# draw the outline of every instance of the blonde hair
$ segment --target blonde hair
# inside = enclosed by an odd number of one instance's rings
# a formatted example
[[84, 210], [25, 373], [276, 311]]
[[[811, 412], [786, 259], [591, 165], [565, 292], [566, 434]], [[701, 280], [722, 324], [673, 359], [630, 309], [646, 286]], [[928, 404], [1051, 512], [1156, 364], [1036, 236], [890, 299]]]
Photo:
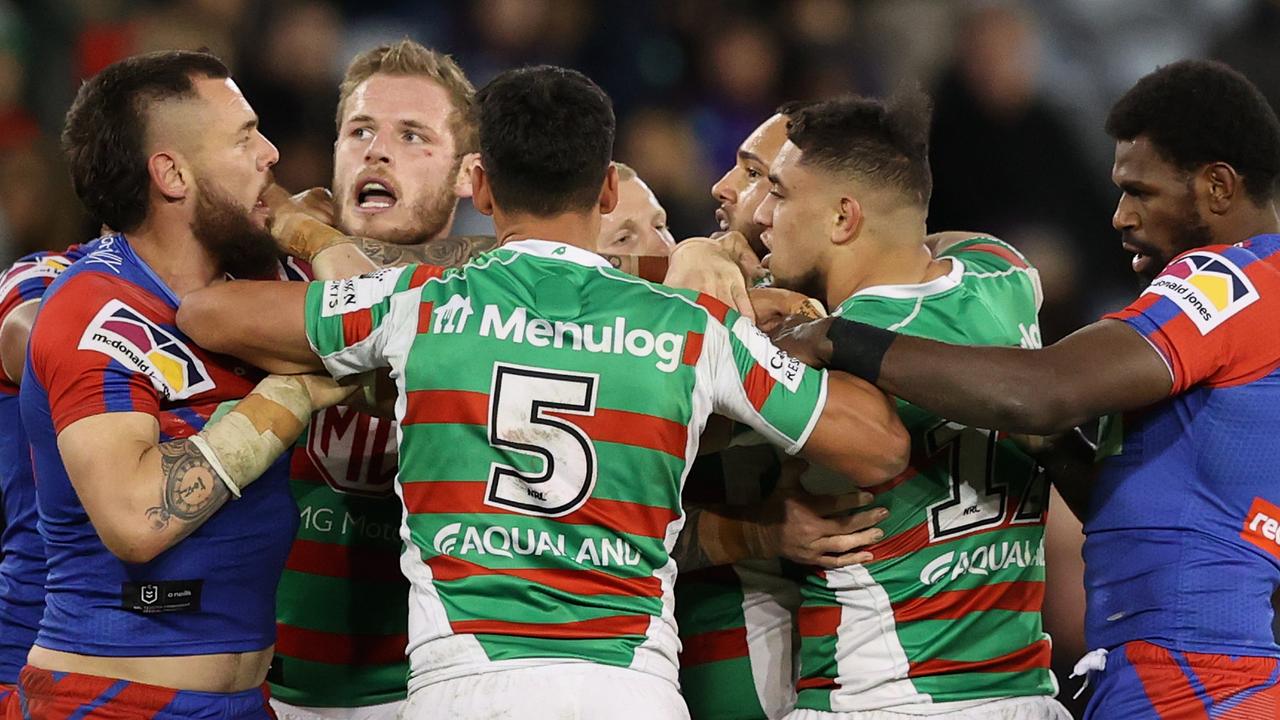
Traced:
[[449, 123], [459, 155], [477, 151], [478, 143], [475, 116], [475, 89], [460, 67], [450, 56], [428, 48], [408, 38], [404, 38], [392, 44], [379, 46], [359, 54], [349, 64], [340, 87], [336, 123], [341, 128], [347, 100], [359, 85], [378, 73], [400, 76], [424, 77], [435, 82], [445, 90], [453, 105]]

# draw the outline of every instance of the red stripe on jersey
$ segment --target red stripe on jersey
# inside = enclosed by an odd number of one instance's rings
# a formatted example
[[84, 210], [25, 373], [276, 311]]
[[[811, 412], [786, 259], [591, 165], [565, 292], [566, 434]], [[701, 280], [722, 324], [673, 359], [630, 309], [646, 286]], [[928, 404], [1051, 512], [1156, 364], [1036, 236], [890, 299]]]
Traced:
[[837, 688], [837, 684], [834, 679], [822, 677], [809, 677], [798, 680], [796, 685], [797, 690], [820, 689], [833, 689]]
[[581, 621], [561, 623], [525, 623], [484, 619], [454, 621], [449, 624], [455, 634], [487, 634], [554, 639], [600, 639], [631, 635], [645, 635], [652, 620], [651, 615], [622, 615]]
[[682, 360], [683, 364], [692, 366], [697, 364], [702, 352], [704, 334], [690, 331], [686, 333], [686, 340]]
[[695, 303], [707, 310], [712, 315], [722, 324], [725, 323], [730, 307], [718, 299], [705, 293], [699, 293], [695, 299]]
[[385, 548], [356, 547], [301, 539], [296, 539], [286, 563], [286, 569], [298, 572], [331, 577], [391, 582], [404, 582], [399, 566], [399, 552]]
[[[160, 714], [162, 710], [174, 700], [179, 691], [162, 687], [134, 682], [130, 682], [126, 686], [108, 700], [99, 705], [86, 714], [78, 715], [81, 720], [107, 720], [134, 715], [146, 717]], [[87, 707], [82, 704], [81, 711]], [[33, 717], [41, 717], [37, 713]], [[70, 717], [77, 717], [76, 713]]]
[[686, 667], [725, 660], [748, 657], [749, 653], [745, 626], [702, 633], [683, 639], [683, 648], [679, 656], [680, 667]]
[[[667, 526], [678, 517], [676, 512], [666, 508], [592, 497], [579, 509], [565, 516], [554, 518], [555, 522], [577, 525], [594, 525], [622, 533], [655, 538], [665, 538]], [[484, 503], [488, 482], [436, 481], [432, 482], [404, 482], [402, 488], [405, 506], [410, 514], [511, 514], [525, 516], [518, 511]]]
[[[576, 425], [593, 441], [614, 443], [656, 450], [683, 460], [687, 442], [687, 426], [665, 418], [627, 411], [598, 408], [592, 416], [559, 413], [553, 410], [544, 410], [546, 414]], [[435, 423], [449, 423], [487, 425], [489, 413], [489, 394], [479, 392], [447, 390], [423, 390], [408, 392], [404, 425]]]
[[325, 478], [309, 457], [305, 449], [295, 446], [290, 459], [290, 469], [289, 476], [291, 480], [320, 484], [325, 484]]
[[421, 390], [407, 392], [406, 408], [403, 425], [435, 423], [448, 423], [488, 425], [489, 397], [487, 393], [455, 390]]
[[425, 264], [416, 265], [409, 282], [408, 289], [416, 288], [421, 286], [431, 279], [438, 278], [443, 275], [445, 268], [440, 266]]
[[277, 625], [277, 637], [275, 649], [276, 654], [304, 660], [339, 665], [384, 665], [404, 662], [408, 638], [406, 634], [380, 635], [351, 635], [306, 629], [281, 623]]
[[759, 412], [767, 400], [777, 381], [759, 364], [753, 363], [744, 380], [744, 386], [748, 398], [755, 410]]
[[824, 637], [836, 634], [840, 623], [842, 608], [838, 606], [814, 606], [804, 605], [797, 611], [797, 629], [801, 637]]
[[573, 423], [579, 427], [593, 440], [641, 447], [666, 453], [680, 459], [684, 459], [687, 442], [687, 425], [660, 417], [626, 411], [599, 408], [593, 416], [559, 415], [553, 411], [549, 413]]
[[433, 302], [424, 302], [419, 305], [419, 311], [417, 329], [417, 334], [428, 334], [430, 330], [434, 304]]
[[1049, 668], [1051, 651], [1049, 640], [1040, 640], [1019, 650], [989, 659], [977, 661], [961, 661], [938, 658], [911, 664], [908, 673], [908, 677], [919, 677], [945, 674], [1027, 672], [1032, 670]]
[[1044, 584], [1040, 582], [1003, 582], [967, 590], [944, 591], [929, 597], [914, 598], [893, 605], [895, 621], [899, 623], [919, 620], [958, 619], [969, 613], [990, 610], [1001, 610], [1031, 612], [1040, 612], [1044, 596]]
[[595, 570], [512, 568], [493, 568], [480, 565], [452, 556], [437, 556], [427, 560], [435, 581], [445, 582], [486, 575], [498, 575], [516, 578], [568, 593], [580, 595], [615, 595], [637, 597], [662, 597], [661, 581], [654, 576], [626, 578]]
[[342, 322], [344, 345], [348, 347], [352, 346], [366, 338], [371, 334], [373, 327], [371, 312], [368, 308], [342, 314]]
[[984, 252], [995, 255], [1005, 260], [1015, 267], [1024, 269], [1028, 267], [1026, 262], [1014, 252], [1007, 248], [1001, 245], [988, 243], [982, 243], [967, 246], [961, 249], [961, 252]]

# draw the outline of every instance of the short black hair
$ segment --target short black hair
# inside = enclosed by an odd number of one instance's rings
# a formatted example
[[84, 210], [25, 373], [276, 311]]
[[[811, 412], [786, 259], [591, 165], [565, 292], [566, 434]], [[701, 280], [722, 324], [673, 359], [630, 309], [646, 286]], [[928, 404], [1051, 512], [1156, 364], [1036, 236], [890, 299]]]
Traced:
[[1185, 172], [1191, 172], [1206, 164], [1217, 162], [1227, 163], [1243, 176], [1246, 193], [1260, 206], [1273, 198], [1280, 173], [1280, 121], [1260, 91], [1239, 72], [1221, 62], [1200, 60], [1184, 60], [1160, 68], [1142, 78], [1115, 103], [1106, 121], [1106, 131], [1114, 139], [1128, 142], [1144, 134], [1166, 160]]
[[787, 137], [802, 151], [801, 164], [819, 167], [839, 174], [866, 178], [899, 190], [918, 206], [927, 207], [933, 189], [928, 155], [931, 102], [924, 93], [913, 89], [900, 92], [886, 101], [858, 96], [850, 96], [802, 105], [788, 114]]
[[502, 72], [478, 92], [480, 160], [491, 185], [495, 201], [506, 211], [527, 213], [542, 217], [562, 212], [587, 210], [596, 203], [613, 154], [615, 119], [610, 99], [604, 91], [582, 73], [556, 66], [536, 66]]
[[818, 104], [818, 101], [802, 100], [791, 100], [780, 105], [775, 109], [775, 114], [781, 115], [785, 117], [789, 117], [797, 113], [801, 110], [812, 106]]
[[227, 78], [230, 73], [223, 62], [208, 52], [162, 51], [130, 57], [112, 64], [82, 84], [66, 116], [61, 140], [77, 195], [96, 220], [118, 231], [134, 231], [147, 217], [150, 181], [145, 150], [148, 110], [153, 103], [166, 99], [195, 97], [194, 77]]

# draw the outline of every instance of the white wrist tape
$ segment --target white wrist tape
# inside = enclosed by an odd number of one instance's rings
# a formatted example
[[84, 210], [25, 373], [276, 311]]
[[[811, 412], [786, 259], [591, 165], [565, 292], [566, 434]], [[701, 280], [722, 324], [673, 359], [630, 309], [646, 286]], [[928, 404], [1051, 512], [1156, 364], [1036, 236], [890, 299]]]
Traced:
[[242, 489], [262, 475], [279, 456], [296, 440], [309, 420], [312, 409], [310, 396], [303, 382], [294, 377], [270, 376], [259, 383], [252, 392], [223, 417], [206, 425], [191, 441], [198, 448], [234, 495], [238, 498]]

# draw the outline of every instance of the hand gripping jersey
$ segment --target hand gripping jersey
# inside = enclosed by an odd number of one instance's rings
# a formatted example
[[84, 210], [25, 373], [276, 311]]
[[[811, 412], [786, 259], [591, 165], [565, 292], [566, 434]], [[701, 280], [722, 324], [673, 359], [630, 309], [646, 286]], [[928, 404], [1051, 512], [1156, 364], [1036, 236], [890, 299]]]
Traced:
[[[277, 602], [277, 646], [269, 678], [273, 697], [299, 707], [361, 707], [404, 699], [409, 666], [406, 658], [409, 584], [399, 568], [401, 504], [393, 489], [397, 464], [395, 423], [339, 406], [317, 412], [295, 446], [290, 463], [290, 486], [300, 512], [300, 525], [279, 584]], [[285, 267], [285, 279], [310, 280], [310, 267], [290, 260]]]
[[[795, 704], [794, 615], [799, 606], [798, 567], [778, 559], [757, 560], [680, 572], [675, 588], [676, 612], [681, 641], [680, 668], [681, 689], [692, 717], [698, 720], [748, 720], [783, 717]], [[685, 503], [744, 505], [759, 503], [773, 492], [780, 468], [775, 450], [754, 432], [738, 433], [730, 447], [721, 452], [699, 456], [690, 472], [684, 495]]]
[[312, 284], [307, 297], [307, 331], [313, 346], [335, 377], [389, 365], [398, 386], [399, 466], [397, 489], [406, 509], [400, 534], [408, 546], [400, 565], [412, 584], [409, 618], [410, 691], [433, 682], [490, 671], [580, 661], [631, 668], [676, 682], [677, 638], [672, 609], [675, 566], [669, 555], [682, 524], [680, 489], [707, 417], [714, 411], [741, 420], [792, 452], [803, 446], [825, 403], [826, 377], [779, 351], [746, 320], [711, 298], [666, 288], [618, 272], [593, 253], [558, 243], [521, 241], [484, 255], [458, 271], [426, 266], [381, 271], [362, 279]]
[[1124, 417], [1122, 451], [1105, 461], [1094, 487], [1085, 529], [1087, 607], [1085, 636], [1091, 648], [1114, 648], [1129, 641], [1144, 640], [1174, 651], [1262, 656], [1280, 656], [1272, 631], [1272, 596], [1280, 584], [1280, 486], [1275, 475], [1280, 463], [1280, 372], [1280, 333], [1276, 332], [1280, 290], [1280, 235], [1261, 235], [1235, 246], [1208, 246], [1176, 257], [1129, 308], [1109, 316], [1128, 323], [1148, 340], [1167, 362], [1173, 379], [1170, 399]]
[[98, 247], [62, 274], [48, 290], [30, 338], [28, 362], [20, 393], [23, 421], [31, 442], [40, 513], [39, 527], [48, 555], [46, 607], [35, 644], [54, 650], [101, 656], [163, 656], [257, 651], [274, 642], [274, 592], [299, 517], [287, 486], [287, 460], [282, 460], [188, 536], [147, 564], [129, 564], [112, 555], [100, 541], [66, 474], [57, 445], [57, 434], [79, 419], [104, 413], [141, 412], [156, 417], [162, 442], [195, 434], [221, 403], [237, 400], [253, 390], [261, 372], [196, 347], [173, 323], [178, 299], [132, 250], [124, 235], [101, 238]]
[[[0, 540], [3, 556], [0, 562], [0, 683], [14, 684], [34, 640], [44, 608], [45, 550], [37, 529], [36, 493], [27, 438], [21, 421], [17, 383], [6, 376], [0, 366], [0, 499], [4, 512], [3, 536]], [[51, 282], [95, 245], [91, 244], [71, 246], [63, 252], [40, 252], [20, 258], [0, 276], [0, 325], [18, 307], [41, 300]]]
[[[899, 401], [899, 413], [912, 438], [911, 464], [901, 476], [871, 490], [890, 514], [882, 524], [886, 537], [871, 547], [873, 562], [834, 570], [812, 572], [802, 586], [803, 605], [798, 617], [802, 645], [798, 708], [839, 712], [893, 708], [928, 714], [958, 710], [981, 701], [1009, 697], [1053, 694], [1057, 690], [1050, 671], [1050, 643], [1041, 626], [1044, 573], [1043, 533], [1048, 488], [1042, 473], [1012, 442], [988, 431], [960, 426]], [[993, 238], [979, 237], [956, 244], [943, 253], [952, 263], [949, 274], [920, 285], [867, 287], [847, 299], [833, 314], [903, 333], [952, 343], [1038, 347], [1037, 312], [1040, 298], [1037, 274], [1013, 248]]]

